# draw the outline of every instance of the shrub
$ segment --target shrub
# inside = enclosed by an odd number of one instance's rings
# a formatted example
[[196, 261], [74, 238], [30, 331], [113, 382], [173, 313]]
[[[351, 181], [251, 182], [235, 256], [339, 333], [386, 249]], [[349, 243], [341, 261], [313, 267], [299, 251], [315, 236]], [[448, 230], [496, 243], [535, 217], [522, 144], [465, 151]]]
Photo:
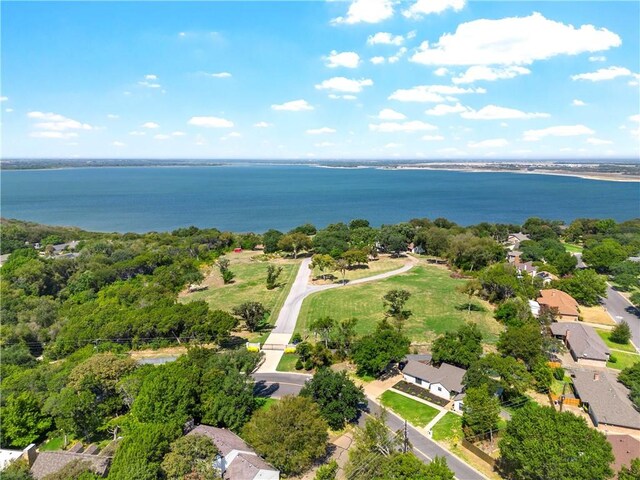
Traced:
[[615, 363], [613, 364], [617, 363], [617, 357], [615, 357], [612, 353], [609, 357], [609, 362], [611, 363]]
[[297, 370], [301, 370], [303, 369], [303, 365], [302, 361], [298, 358], [297, 362], [296, 360], [295, 369]]
[[626, 321], [622, 321], [622, 322], [615, 326], [611, 332], [609, 336], [610, 341], [620, 344], [628, 344], [630, 339], [631, 335], [630, 327]]
[[300, 333], [299, 332], [295, 332], [297, 333], [294, 333], [291, 339], [291, 343], [296, 344], [302, 342], [302, 337]]
[[553, 369], [553, 374], [555, 379], [559, 380], [563, 380], [565, 375], [565, 371], [564, 368], [560, 367]]

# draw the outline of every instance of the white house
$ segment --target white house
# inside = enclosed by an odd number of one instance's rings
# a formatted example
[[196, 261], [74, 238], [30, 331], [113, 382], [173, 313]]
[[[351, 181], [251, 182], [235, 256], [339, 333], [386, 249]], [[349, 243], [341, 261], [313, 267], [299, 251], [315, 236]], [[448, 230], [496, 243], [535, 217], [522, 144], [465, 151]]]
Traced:
[[532, 315], [537, 318], [539, 316], [540, 312], [540, 305], [537, 301], [531, 300], [528, 301]]
[[426, 389], [434, 395], [449, 400], [454, 398], [457, 394], [462, 393], [464, 388], [462, 382], [466, 370], [443, 362], [439, 367], [437, 367], [416, 361], [409, 360], [403, 370], [403, 374], [405, 381], [416, 384]]

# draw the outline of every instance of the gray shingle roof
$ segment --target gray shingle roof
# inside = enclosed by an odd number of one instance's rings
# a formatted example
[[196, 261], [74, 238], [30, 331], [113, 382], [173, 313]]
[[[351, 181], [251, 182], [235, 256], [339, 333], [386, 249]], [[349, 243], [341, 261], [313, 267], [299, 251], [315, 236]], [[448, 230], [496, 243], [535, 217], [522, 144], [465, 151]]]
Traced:
[[445, 363], [441, 363], [440, 367], [437, 367], [419, 362], [410, 360], [404, 368], [403, 373], [431, 383], [438, 383], [444, 386], [450, 392], [461, 392], [463, 388], [462, 384], [462, 380], [467, 370]]
[[576, 322], [557, 322], [550, 325], [552, 333], [557, 336], [566, 336], [566, 332], [569, 331], [569, 336], [567, 340], [567, 344], [576, 357], [579, 358], [604, 361], [608, 360], [610, 353], [609, 349], [601, 338], [592, 327]]
[[229, 430], [205, 425], [198, 425], [189, 432], [188, 435], [203, 435], [211, 439], [218, 449], [221, 454], [225, 456], [234, 450], [249, 452], [253, 452], [252, 448], [237, 435]]
[[430, 363], [432, 359], [432, 355], [430, 354], [407, 354], [404, 359], [406, 361], [416, 361], [424, 363]]
[[588, 403], [593, 414], [599, 423], [636, 429], [640, 429], [640, 413], [635, 410], [628, 397], [629, 391], [613, 374], [606, 370], [601, 371], [577, 370], [573, 374], [574, 389], [582, 402]]
[[88, 462], [92, 471], [101, 476], [105, 476], [109, 468], [112, 458], [103, 456], [79, 453], [74, 453], [66, 451], [51, 451], [49, 452], [41, 452], [37, 455], [36, 459], [30, 469], [32, 474], [35, 479], [40, 479], [46, 476], [57, 472], [65, 466], [75, 460], [79, 460], [84, 462]]

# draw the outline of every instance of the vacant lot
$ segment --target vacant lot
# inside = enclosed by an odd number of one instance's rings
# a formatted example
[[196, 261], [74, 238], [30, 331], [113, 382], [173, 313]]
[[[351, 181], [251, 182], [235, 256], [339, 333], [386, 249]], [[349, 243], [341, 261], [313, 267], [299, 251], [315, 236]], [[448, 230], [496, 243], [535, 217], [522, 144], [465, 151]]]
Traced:
[[[224, 285], [217, 267], [212, 266], [203, 283], [208, 286], [207, 290], [180, 295], [180, 301], [186, 302], [198, 300], [204, 300], [214, 309], [230, 311], [235, 307], [246, 301], [259, 301], [271, 312], [270, 323], [275, 323], [278, 313], [284, 302], [297, 272], [298, 261], [277, 258], [269, 260], [264, 260], [254, 252], [244, 252], [239, 254], [231, 253], [225, 256], [231, 261], [229, 269], [236, 275], [232, 283]], [[266, 289], [266, 277], [267, 267], [270, 263], [284, 267], [279, 279], [280, 286], [272, 290]]]
[[438, 413], [437, 409], [394, 392], [386, 391], [380, 397], [382, 404], [410, 423], [415, 426], [422, 427], [426, 426]]
[[312, 320], [326, 316], [330, 316], [338, 320], [354, 317], [359, 320], [356, 329], [358, 334], [365, 334], [374, 330], [377, 322], [384, 318], [383, 296], [391, 289], [407, 289], [412, 295], [406, 305], [413, 313], [405, 325], [405, 332], [414, 342], [421, 343], [431, 342], [437, 335], [449, 330], [454, 330], [469, 320], [477, 323], [489, 343], [494, 343], [502, 327], [492, 316], [491, 307], [486, 303], [474, 298], [471, 303], [485, 310], [468, 312], [465, 306], [468, 302], [468, 297], [457, 290], [460, 286], [465, 284], [465, 280], [451, 278], [449, 270], [433, 266], [419, 265], [406, 273], [380, 281], [357, 285], [341, 287], [312, 295], [304, 301], [296, 329], [303, 334], [307, 334], [307, 325]]

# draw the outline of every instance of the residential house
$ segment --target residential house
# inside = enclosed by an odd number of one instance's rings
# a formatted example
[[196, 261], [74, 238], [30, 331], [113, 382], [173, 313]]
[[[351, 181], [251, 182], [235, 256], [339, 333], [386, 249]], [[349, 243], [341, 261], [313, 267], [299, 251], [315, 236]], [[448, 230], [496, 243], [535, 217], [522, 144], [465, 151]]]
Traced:
[[551, 324], [550, 329], [554, 336], [563, 339], [573, 358], [577, 364], [605, 368], [611, 352], [602, 339], [595, 331], [592, 327], [583, 324], [579, 322], [560, 322]]
[[[88, 463], [91, 471], [100, 477], [106, 477], [111, 464], [111, 457], [97, 454], [97, 447], [93, 446], [92, 449], [90, 445], [84, 452], [76, 451], [48, 451], [36, 453], [34, 448], [35, 458], [30, 467], [31, 475], [37, 480], [41, 479], [57, 472], [70, 463], [77, 460]], [[82, 448], [82, 444], [78, 444]]]
[[522, 252], [517, 250], [511, 250], [507, 252], [507, 259], [508, 263], [512, 264], [519, 263]]
[[409, 243], [407, 247], [407, 251], [416, 254], [424, 254], [425, 252], [424, 248], [422, 246], [418, 245], [417, 246], [412, 242], [410, 243]]
[[532, 277], [536, 276], [537, 272], [537, 267], [534, 266], [532, 262], [527, 262], [521, 263], [519, 261], [513, 264], [517, 271], [519, 278], [525, 273]]
[[202, 435], [211, 439], [219, 451], [219, 456], [213, 463], [221, 472], [224, 479], [235, 480], [279, 480], [280, 476], [279, 471], [266, 462], [260, 457], [237, 435], [226, 429], [203, 425], [199, 425], [189, 430], [188, 435]]
[[405, 381], [418, 385], [426, 389], [432, 394], [447, 400], [453, 399], [464, 390], [462, 383], [466, 370], [443, 362], [439, 367], [414, 360], [409, 360], [402, 371]]
[[540, 304], [537, 302], [533, 300], [528, 300], [528, 302], [532, 315], [537, 318], [539, 316], [540, 312]]
[[514, 248], [518, 248], [521, 242], [525, 241], [530, 240], [529, 236], [520, 232], [518, 233], [513, 233], [508, 235], [507, 241], [506, 243], [511, 246], [512, 250]]
[[617, 473], [621, 468], [623, 466], [629, 467], [633, 459], [640, 457], [640, 440], [629, 435], [617, 435], [607, 434], [607, 440], [611, 445], [615, 459], [612, 465], [612, 469]]
[[541, 279], [543, 283], [543, 285], [547, 285], [551, 283], [552, 281], [557, 280], [559, 280], [557, 276], [549, 272], [545, 271], [540, 271], [535, 274], [536, 277]]
[[579, 321], [579, 311], [577, 301], [572, 297], [566, 293], [557, 289], [543, 289], [540, 293], [540, 297], [536, 300], [540, 306], [541, 310], [550, 310], [555, 312], [558, 321]]
[[575, 393], [587, 410], [595, 426], [606, 430], [609, 427], [620, 427], [627, 429], [640, 430], [640, 414], [633, 406], [629, 398], [629, 390], [617, 380], [616, 376], [608, 370], [595, 371], [583, 370], [575, 370], [572, 375]]

